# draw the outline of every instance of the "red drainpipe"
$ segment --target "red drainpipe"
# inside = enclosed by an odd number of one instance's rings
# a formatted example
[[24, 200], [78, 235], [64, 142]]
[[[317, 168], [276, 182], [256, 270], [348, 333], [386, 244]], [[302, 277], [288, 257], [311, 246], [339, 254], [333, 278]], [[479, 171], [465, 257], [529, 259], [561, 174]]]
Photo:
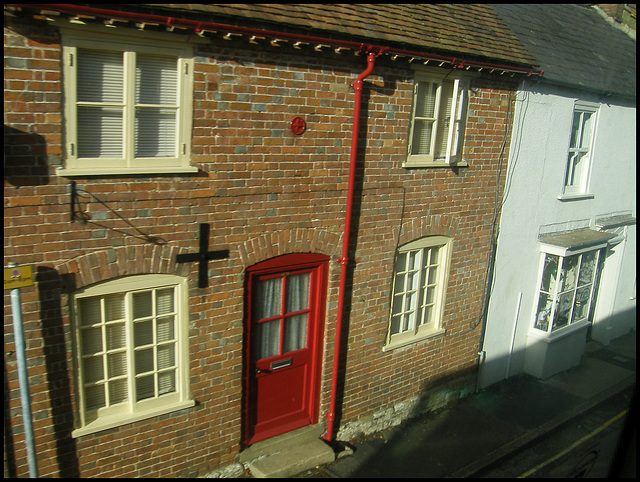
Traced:
[[335, 340], [331, 394], [330, 410], [326, 417], [328, 421], [327, 433], [323, 438], [328, 442], [332, 441], [335, 417], [335, 411], [340, 353], [341, 337], [343, 319], [347, 269], [349, 260], [348, 256], [353, 205], [356, 163], [359, 134], [361, 100], [363, 81], [374, 69], [376, 53], [369, 52], [367, 58], [368, 66], [358, 77], [352, 85], [355, 91], [355, 100], [354, 104], [352, 136], [349, 172], [342, 252], [341, 262], [341, 270]]

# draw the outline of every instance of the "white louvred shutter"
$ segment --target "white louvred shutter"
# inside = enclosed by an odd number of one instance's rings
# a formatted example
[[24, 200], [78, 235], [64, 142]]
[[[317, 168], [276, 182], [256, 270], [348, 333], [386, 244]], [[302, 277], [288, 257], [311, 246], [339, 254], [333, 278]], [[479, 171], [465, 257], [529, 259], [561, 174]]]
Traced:
[[136, 59], [135, 88], [135, 131], [134, 140], [136, 157], [172, 157], [177, 155], [178, 73], [178, 63], [176, 57], [166, 57], [154, 55], [137, 54]]
[[78, 148], [77, 157], [82, 158], [103, 158], [108, 157], [123, 158], [124, 114], [123, 102], [124, 84], [124, 77], [123, 56], [122, 52], [112, 52], [84, 49], [77, 49], [77, 140]]

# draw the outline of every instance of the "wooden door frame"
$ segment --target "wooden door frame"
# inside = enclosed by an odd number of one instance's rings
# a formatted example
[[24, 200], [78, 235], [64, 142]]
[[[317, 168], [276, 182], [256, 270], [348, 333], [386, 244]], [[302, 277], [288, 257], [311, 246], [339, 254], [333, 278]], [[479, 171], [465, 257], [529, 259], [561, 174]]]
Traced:
[[313, 351], [311, 355], [310, 403], [311, 425], [318, 422], [319, 414], [324, 325], [325, 320], [329, 265], [330, 257], [325, 255], [310, 253], [294, 253], [268, 259], [245, 269], [245, 317], [243, 340], [244, 347], [242, 412], [242, 435], [241, 445], [243, 449], [249, 446], [249, 441], [252, 436], [249, 410], [250, 406], [250, 385], [254, 363], [251, 358], [252, 334], [251, 326], [252, 292], [252, 284], [254, 276], [276, 273], [284, 271], [311, 268], [317, 269], [318, 280], [309, 298], [314, 300], [315, 331], [310, 332], [309, 345]]

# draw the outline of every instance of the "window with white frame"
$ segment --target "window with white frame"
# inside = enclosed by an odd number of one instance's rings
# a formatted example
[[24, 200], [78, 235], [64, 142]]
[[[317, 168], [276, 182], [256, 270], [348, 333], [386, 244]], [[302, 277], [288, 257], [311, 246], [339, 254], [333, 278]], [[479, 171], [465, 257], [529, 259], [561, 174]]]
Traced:
[[120, 37], [73, 32], [63, 35], [64, 96], [65, 100], [64, 118], [66, 141], [66, 165], [61, 174], [68, 175], [136, 173], [193, 172], [198, 170], [189, 166], [192, 107], [193, 69], [192, 48], [187, 44], [179, 41], [131, 39]]
[[404, 167], [415, 167], [446, 166], [458, 163], [462, 160], [462, 151], [465, 125], [467, 116], [469, 80], [447, 76], [429, 75], [417, 72], [414, 83], [413, 104], [407, 161]]
[[73, 312], [81, 428], [73, 435], [79, 435], [190, 406], [188, 387], [188, 369], [186, 309], [186, 285], [184, 279], [170, 275], [138, 275], [107, 282], [81, 290], [73, 295]]
[[390, 320], [386, 348], [391, 348], [415, 341], [422, 338], [442, 333], [442, 318], [451, 253], [451, 239], [443, 236], [430, 236], [413, 241], [399, 248], [395, 258]]
[[548, 252], [542, 252], [537, 308], [535, 312], [534, 329], [550, 334], [560, 329], [582, 321], [590, 320], [595, 302], [597, 279], [597, 273], [603, 248], [599, 248], [572, 254], [555, 254]]
[[576, 102], [574, 108], [567, 160], [563, 194], [567, 195], [584, 194], [588, 192], [588, 186], [589, 176], [592, 160], [592, 147], [597, 116], [597, 104], [593, 104], [581, 102]]

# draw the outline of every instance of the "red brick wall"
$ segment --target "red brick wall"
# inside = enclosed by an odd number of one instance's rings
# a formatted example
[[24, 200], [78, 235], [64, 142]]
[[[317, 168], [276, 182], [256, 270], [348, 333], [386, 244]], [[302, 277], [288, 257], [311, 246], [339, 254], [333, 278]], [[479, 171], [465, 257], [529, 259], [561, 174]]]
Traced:
[[[349, 55], [296, 55], [295, 51], [250, 49], [240, 41], [198, 47], [195, 70], [192, 164], [202, 170], [195, 176], [100, 177], [76, 179], [79, 186], [103, 202], [82, 194], [80, 208], [91, 218], [88, 223], [70, 222], [70, 180], [55, 175], [55, 167], [62, 164], [60, 47], [56, 28], [11, 19], [5, 33], [5, 259], [36, 267], [36, 286], [21, 290], [40, 476], [185, 476], [199, 474], [234, 463], [239, 450], [241, 425], [244, 270], [259, 261], [290, 252], [316, 252], [331, 256], [320, 413], [323, 422], [329, 403], [341, 248], [354, 96], [349, 86], [364, 68], [364, 61]], [[468, 169], [403, 169], [411, 107], [412, 75], [406, 65], [380, 59], [364, 88], [361, 153], [356, 196], [355, 249], [341, 422], [354, 420], [421, 393], [438, 382], [474, 368], [480, 334], [479, 321], [496, 195], [496, 172], [501, 161], [501, 181], [509, 151], [502, 150], [513, 85], [480, 79], [475, 81], [465, 143]], [[68, 300], [71, 289], [123, 275], [153, 272], [189, 276], [189, 347], [191, 388], [196, 407], [71, 440], [75, 402]], [[418, 237], [443, 233], [454, 238], [444, 323], [447, 334], [383, 354], [388, 321], [394, 250], [397, 246]], [[27, 470], [8, 292], [5, 292], [5, 356], [10, 440], [5, 459], [5, 474], [27, 475]], [[230, 259], [210, 263], [210, 287], [197, 288], [197, 264], [175, 265], [176, 252], [197, 250], [198, 223], [211, 223], [210, 249], [230, 248]], [[293, 136], [287, 127], [294, 116], [303, 116], [309, 128], [302, 136]], [[149, 243], [149, 237], [167, 243], [161, 246]]]

